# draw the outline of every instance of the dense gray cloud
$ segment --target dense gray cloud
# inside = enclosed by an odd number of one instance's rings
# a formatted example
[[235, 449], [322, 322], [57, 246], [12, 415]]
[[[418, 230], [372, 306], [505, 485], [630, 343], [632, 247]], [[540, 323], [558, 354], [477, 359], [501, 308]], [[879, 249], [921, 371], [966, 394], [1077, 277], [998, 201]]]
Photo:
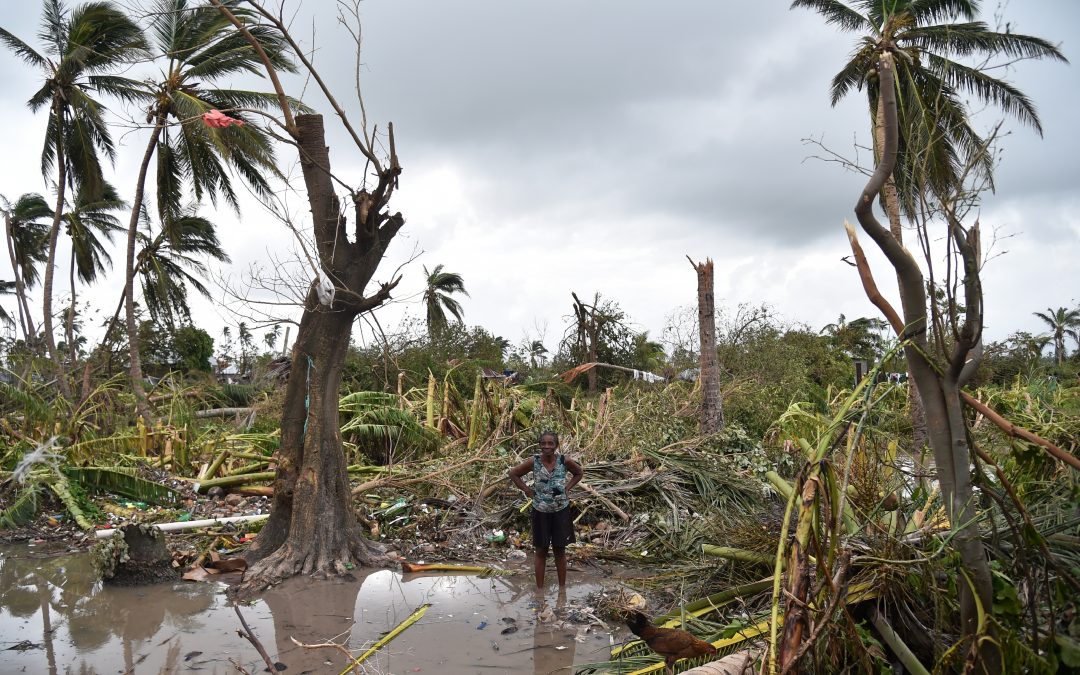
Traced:
[[[717, 295], [727, 304], [764, 302], [817, 328], [844, 312], [849, 316], [874, 314], [842, 258], [848, 251], [840, 222], [849, 218], [864, 177], [809, 157], [820, 152], [801, 141], [814, 136], [846, 156], [867, 143], [869, 118], [859, 91], [832, 109], [828, 99], [828, 83], [855, 43], [855, 36], [838, 34], [809, 11], [787, 11], [787, 2], [731, 3], [686, 0], [661, 3], [629, 3], [613, 0], [524, 2], [422, 0], [365, 0], [361, 77], [369, 121], [382, 129], [393, 120], [405, 173], [396, 203], [409, 222], [392, 249], [385, 274], [420, 248], [420, 262], [406, 268], [400, 298], [412, 301], [421, 284], [420, 263], [462, 272], [473, 297], [465, 300], [466, 318], [515, 340], [547, 323], [550, 348], [569, 306], [569, 291], [610, 296], [656, 336], [671, 310], [694, 300], [694, 277], [684, 256], [717, 260]], [[1053, 260], [1080, 258], [1080, 162], [1069, 124], [1077, 103], [1078, 72], [1071, 65], [1023, 62], [1009, 75], [1040, 107], [1046, 139], [1010, 122], [996, 194], [983, 203], [982, 222], [1010, 237], [999, 244], [1011, 252], [987, 268], [988, 320], [995, 338], [1017, 328], [1038, 330], [1029, 313], [1045, 307], [1072, 304], [1080, 294], [1075, 275]], [[8, 159], [0, 169], [0, 194], [42, 189], [36, 162], [42, 125], [21, 106], [36, 83], [10, 54], [4, 54], [0, 120], [26, 133], [8, 140]], [[308, 0], [294, 16], [294, 32], [315, 47], [314, 58], [356, 121], [353, 49], [330, 0]], [[1080, 32], [1080, 3], [1028, 0], [1005, 7], [1013, 29], [1062, 43], [1071, 58]], [[225, 212], [222, 236], [239, 269], [291, 246], [288, 234], [250, 204], [241, 223]], [[32, 39], [40, 10], [31, 3], [4, 4], [0, 26]], [[329, 135], [336, 172], [356, 178], [363, 164], [339, 130]], [[124, 137], [118, 184], [129, 192], [142, 135]], [[292, 79], [289, 90], [328, 114], [313, 83]], [[388, 309], [389, 316], [419, 309], [406, 301]], [[1060, 274], [1053, 288], [1038, 280], [1049, 268]], [[984, 129], [995, 121], [987, 114], [975, 120]]]

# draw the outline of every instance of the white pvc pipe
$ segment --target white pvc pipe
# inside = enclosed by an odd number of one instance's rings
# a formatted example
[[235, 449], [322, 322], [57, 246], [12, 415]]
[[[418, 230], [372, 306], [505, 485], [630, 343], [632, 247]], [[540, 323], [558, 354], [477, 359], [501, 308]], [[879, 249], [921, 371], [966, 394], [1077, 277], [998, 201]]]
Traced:
[[[267, 513], [260, 515], [253, 515], [222, 517], [222, 518], [154, 524], [154, 527], [164, 532], [177, 531], [209, 526], [243, 522], [250, 522], [267, 519], [269, 516]], [[95, 531], [96, 538], [107, 538], [112, 536], [117, 530], [115, 529], [104, 529]]]

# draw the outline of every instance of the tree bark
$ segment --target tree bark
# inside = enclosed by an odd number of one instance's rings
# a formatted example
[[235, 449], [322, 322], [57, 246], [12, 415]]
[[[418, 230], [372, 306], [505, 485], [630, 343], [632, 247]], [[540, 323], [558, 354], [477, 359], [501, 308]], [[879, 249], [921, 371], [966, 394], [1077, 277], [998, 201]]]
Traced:
[[[922, 462], [923, 452], [928, 442], [927, 425], [925, 410], [917, 387], [908, 386], [909, 414], [913, 428], [911, 454], [918, 466], [921, 474], [925, 474], [926, 469]], [[888, 217], [890, 232], [897, 242], [903, 246], [903, 237], [899, 196], [894, 176], [890, 173], [881, 190], [884, 209]], [[884, 146], [884, 100], [879, 92], [875, 121], [875, 142], [876, 160], [880, 160], [881, 151]], [[909, 369], [908, 378], [910, 382], [914, 377]]]
[[134, 195], [128, 229], [126, 247], [125, 286], [123, 292], [123, 299], [125, 310], [125, 323], [128, 340], [129, 364], [129, 375], [136, 401], [137, 413], [148, 423], [152, 420], [146, 394], [143, 384], [143, 375], [139, 350], [139, 337], [134, 308], [135, 252], [139, 219], [143, 205], [148, 168], [157, 146], [165, 121], [164, 116], [159, 113], [155, 118], [155, 125], [141, 162]]
[[[893, 56], [886, 51], [879, 60], [880, 96], [883, 103], [883, 141], [880, 161], [856, 204], [855, 212], [863, 229], [876, 243], [896, 270], [902, 305], [906, 361], [925, 408], [929, 444], [933, 453], [953, 536], [953, 544], [959, 554], [967, 577], [957, 580], [962, 632], [970, 640], [977, 639], [978, 625], [976, 597], [984, 608], [992, 607], [992, 586], [988, 562], [975, 519], [970, 466], [970, 454], [960, 400], [959, 386], [966, 353], [975, 345], [969, 332], [977, 329], [969, 323], [961, 333], [969, 339], [959, 341], [960, 357], [951, 359], [950, 368], [938, 370], [929, 359], [927, 332], [927, 299], [923, 275], [914, 258], [874, 216], [872, 205], [896, 164], [898, 137]], [[1000, 651], [994, 639], [983, 639], [971, 646], [981, 673], [1000, 673]], [[968, 293], [977, 290], [977, 268], [971, 264], [969, 268]], [[956, 239], [954, 224], [950, 222], [950, 237]], [[973, 297], [966, 304], [982, 307]], [[993, 638], [993, 629], [987, 626], [987, 637]]]
[[78, 356], [74, 335], [74, 320], [76, 309], [76, 277], [75, 273], [76, 265], [74, 245], [73, 244], [69, 269], [69, 282], [71, 295], [68, 314], [66, 318], [65, 333], [65, 338], [67, 342], [70, 363], [73, 369], [76, 367]]
[[714, 267], [712, 259], [708, 259], [703, 263], [696, 263], [688, 257], [697, 274], [698, 286], [698, 310], [700, 349], [699, 363], [700, 371], [699, 378], [702, 394], [702, 404], [700, 422], [700, 430], [702, 434], [713, 434], [723, 429], [724, 425], [723, 404], [720, 383], [720, 371], [716, 343], [714, 287]]
[[373, 204], [363, 192], [353, 197], [356, 228], [354, 241], [348, 240], [338, 198], [334, 192], [321, 115], [297, 115], [296, 133], [322, 273], [335, 282], [336, 294], [329, 306], [320, 304], [315, 281], [310, 287], [293, 352], [282, 417], [282, 431], [271, 516], [245, 557], [251, 564], [237, 594], [250, 595], [295, 574], [347, 575], [354, 566], [378, 564], [385, 560], [381, 546], [365, 539], [353, 513], [339, 418], [339, 388], [353, 322], [359, 314], [385, 302], [396, 281], [383, 285], [377, 293], [365, 298], [363, 294], [390, 241], [404, 223], [402, 215], [382, 212], [400, 169], [395, 162], [380, 174], [380, 187], [373, 194], [379, 197]]
[[68, 401], [72, 401], [72, 393], [67, 380], [63, 358], [58, 352], [53, 331], [52, 300], [59, 231], [63, 215], [68, 177], [64, 144], [62, 138], [63, 132], [62, 107], [58, 97], [54, 102], [54, 114], [57, 118], [57, 135], [55, 160], [57, 165], [57, 196], [53, 219], [49, 234], [46, 264], [43, 283], [43, 332], [48, 353], [53, 365], [61, 395]]

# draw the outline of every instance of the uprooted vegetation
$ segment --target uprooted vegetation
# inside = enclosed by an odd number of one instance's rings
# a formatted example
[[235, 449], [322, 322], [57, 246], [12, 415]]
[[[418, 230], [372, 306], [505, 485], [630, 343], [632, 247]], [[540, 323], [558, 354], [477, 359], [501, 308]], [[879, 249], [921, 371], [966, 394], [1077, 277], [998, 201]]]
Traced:
[[[750, 434], [734, 423], [712, 437], [697, 435], [696, 392], [690, 383], [619, 385], [589, 399], [559, 381], [510, 384], [477, 376], [472, 392], [463, 395], [449, 376], [395, 393], [351, 392], [341, 398], [341, 423], [357, 517], [368, 535], [413, 562], [458, 561], [503, 567], [522, 559], [529, 548], [526, 500], [505, 479], [507, 468], [533, 452], [541, 429], [559, 431], [563, 450], [583, 463], [586, 478], [573, 495], [578, 542], [571, 550], [572, 565], [619, 564], [649, 572], [623, 583], [648, 597], [658, 625], [668, 618], [718, 645], [721, 655], [743, 651], [763, 660], [794, 641], [802, 662], [820, 672], [879, 670], [899, 661], [912, 673], [925, 666], [960, 670], [971, 649], [956, 634], [957, 585], [965, 582], [949, 543], [949, 525], [929, 460], [906, 453], [906, 386], [865, 379], [855, 391], [828, 389], [815, 402], [794, 401], [764, 434]], [[154, 395], [158, 416], [149, 427], [122, 417], [126, 395], [116, 387], [102, 386], [74, 411], [30, 387], [7, 405], [0, 428], [5, 482], [0, 520], [39, 537], [69, 526], [87, 530], [128, 521], [163, 522], [248, 512], [272, 496], [281, 399], [277, 389], [210, 393], [166, 379]], [[1078, 667], [1076, 597], [1080, 597], [1080, 514], [1076, 471], [1035, 444], [1004, 433], [981, 414], [971, 413], [971, 435], [978, 454], [978, 526], [993, 562], [995, 603], [982, 612], [987, 626], [994, 625], [1007, 659], [1030, 673]], [[1075, 457], [1080, 430], [1080, 390], [1034, 381], [976, 391], [976, 398]], [[587, 669], [598, 673], [656, 666], [656, 656], [631, 644]], [[188, 541], [187, 564], [213, 546], [242, 552], [246, 537]], [[790, 602], [785, 587], [803, 577], [809, 602], [804, 606]], [[599, 597], [598, 606], [618, 615], [617, 601]]]

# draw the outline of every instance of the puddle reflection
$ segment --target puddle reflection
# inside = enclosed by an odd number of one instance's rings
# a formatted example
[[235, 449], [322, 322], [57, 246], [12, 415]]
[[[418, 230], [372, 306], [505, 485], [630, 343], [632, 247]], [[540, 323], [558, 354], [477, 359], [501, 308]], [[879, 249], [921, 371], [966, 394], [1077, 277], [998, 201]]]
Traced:
[[[474, 575], [403, 574], [380, 569], [355, 580], [291, 580], [241, 609], [252, 629], [274, 659], [287, 665], [289, 673], [339, 672], [346, 662], [340, 649], [305, 649], [295, 644], [344, 643], [354, 653], [391, 630], [423, 603], [432, 603], [428, 613], [365, 664], [375, 672], [468, 673], [570, 673], [573, 663], [601, 660], [609, 640], [606, 632], [578, 635], [581, 627], [563, 620], [567, 611], [598, 587], [601, 579], [572, 574], [569, 597], [546, 597], [552, 611], [541, 612], [530, 576], [481, 578]], [[266, 668], [251, 645], [236, 634], [239, 623], [225, 596], [223, 583], [178, 583], [132, 588], [107, 587], [93, 580], [89, 556], [82, 554], [39, 557], [34, 548], [0, 547], [0, 648], [5, 672], [50, 673], [197, 673], [211, 675], [237, 672], [231, 660], [253, 673]]]

